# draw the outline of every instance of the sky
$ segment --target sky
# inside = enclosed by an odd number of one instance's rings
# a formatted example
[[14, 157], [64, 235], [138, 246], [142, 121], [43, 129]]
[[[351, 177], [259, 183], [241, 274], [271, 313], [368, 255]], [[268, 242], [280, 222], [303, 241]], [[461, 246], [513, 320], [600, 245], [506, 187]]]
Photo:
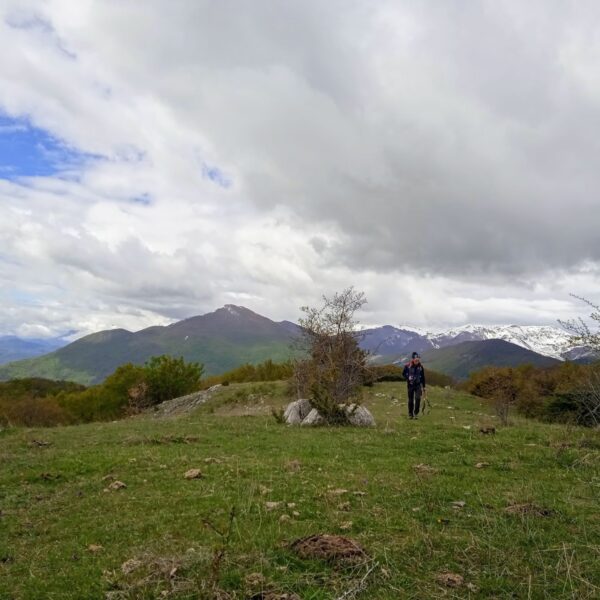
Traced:
[[464, 0], [305, 0], [301, 2], [221, 0], [0, 0], [0, 333], [29, 337], [76, 336], [116, 326], [136, 330], [212, 311], [225, 303], [242, 305], [274, 319], [297, 319], [301, 307], [351, 285], [365, 293], [369, 302], [359, 317], [364, 325], [406, 324], [433, 329], [468, 324], [547, 324], [590, 313], [571, 293], [599, 302], [600, 246], [600, 4], [595, 0], [468, 1]]

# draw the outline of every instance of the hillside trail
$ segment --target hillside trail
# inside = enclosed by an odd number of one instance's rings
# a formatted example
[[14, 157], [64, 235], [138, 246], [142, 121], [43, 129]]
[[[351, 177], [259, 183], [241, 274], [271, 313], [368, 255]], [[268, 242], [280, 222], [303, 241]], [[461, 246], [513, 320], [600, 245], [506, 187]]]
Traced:
[[162, 418], [186, 415], [192, 412], [201, 405], [208, 401], [212, 396], [214, 392], [222, 387], [220, 383], [205, 390], [203, 390], [162, 402], [154, 407], [149, 408], [146, 412], [157, 418]]

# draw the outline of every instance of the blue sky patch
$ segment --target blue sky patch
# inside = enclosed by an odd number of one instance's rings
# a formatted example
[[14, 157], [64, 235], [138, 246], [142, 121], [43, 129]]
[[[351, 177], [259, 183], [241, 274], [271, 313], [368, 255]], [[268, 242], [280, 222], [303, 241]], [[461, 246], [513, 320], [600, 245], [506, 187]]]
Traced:
[[22, 177], [51, 176], [78, 166], [93, 157], [68, 146], [44, 130], [33, 126], [25, 119], [16, 119], [0, 114], [0, 179], [13, 180]]
[[203, 164], [202, 173], [203, 177], [209, 180], [223, 188], [229, 188], [232, 184], [232, 180], [224, 173], [217, 167], [205, 164]]
[[146, 206], [152, 204], [152, 195], [146, 192], [132, 198], [132, 201], [137, 204], [140, 204]]

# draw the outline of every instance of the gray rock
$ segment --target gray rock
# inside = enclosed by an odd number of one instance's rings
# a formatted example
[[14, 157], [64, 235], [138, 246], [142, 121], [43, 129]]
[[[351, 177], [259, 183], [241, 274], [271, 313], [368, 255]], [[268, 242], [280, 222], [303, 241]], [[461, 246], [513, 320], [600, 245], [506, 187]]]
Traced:
[[314, 407], [308, 414], [301, 422], [301, 426], [312, 426], [321, 425], [325, 424], [325, 420]]
[[287, 406], [283, 416], [286, 423], [291, 424], [300, 424], [310, 412], [312, 408], [308, 399], [300, 399], [290, 403]]
[[354, 403], [345, 407], [345, 411], [348, 417], [349, 423], [354, 426], [361, 427], [375, 427], [375, 421], [373, 416], [368, 409], [363, 406], [356, 406]]
[[147, 410], [153, 413], [153, 416], [158, 418], [176, 416], [189, 414], [201, 405], [208, 401], [212, 395], [218, 388], [216, 385], [206, 390], [200, 391], [163, 402]]

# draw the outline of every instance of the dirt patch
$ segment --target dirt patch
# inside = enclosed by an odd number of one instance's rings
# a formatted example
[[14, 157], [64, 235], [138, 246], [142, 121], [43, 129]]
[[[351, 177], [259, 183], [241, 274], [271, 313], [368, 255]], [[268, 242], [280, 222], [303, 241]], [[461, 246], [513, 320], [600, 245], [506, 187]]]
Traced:
[[361, 546], [355, 541], [349, 538], [343, 536], [326, 534], [318, 534], [299, 539], [293, 542], [290, 547], [300, 558], [309, 559], [319, 559], [331, 562], [356, 562], [364, 559], [368, 556]]
[[59, 473], [50, 473], [46, 472], [39, 475], [40, 479], [44, 481], [57, 481], [62, 479], [62, 475]]
[[419, 474], [424, 475], [430, 475], [435, 474], [439, 471], [437, 469], [429, 465], [421, 463], [413, 466], [414, 471]]
[[52, 443], [44, 440], [33, 439], [28, 445], [30, 447], [47, 447], [52, 445]]
[[301, 462], [298, 460], [291, 460], [286, 463], [285, 467], [288, 472], [298, 472], [301, 470], [302, 466]]
[[446, 587], [456, 588], [462, 586], [464, 582], [464, 579], [461, 575], [449, 572], [445, 572], [437, 574], [436, 579], [437, 583]]
[[495, 427], [491, 426], [482, 426], [484, 427], [480, 427], [479, 431], [481, 434], [488, 435], [495, 435], [496, 431]]
[[201, 442], [201, 438], [198, 436], [189, 435], [185, 436], [163, 435], [164, 436], [152, 437], [128, 437], [123, 442], [124, 445], [141, 445], [148, 444], [153, 445], [176, 444], [192, 444]]
[[533, 516], [542, 517], [549, 517], [553, 515], [555, 511], [530, 503], [522, 503], [520, 504], [514, 504], [506, 507], [505, 512], [508, 514]]
[[106, 600], [130, 600], [134, 598], [178, 598], [182, 597], [215, 598], [225, 599], [231, 597], [225, 593], [221, 594], [220, 590], [209, 588], [205, 578], [201, 576], [205, 571], [207, 566], [197, 551], [181, 556], [159, 556], [146, 554], [131, 558], [113, 570], [104, 571], [104, 579], [108, 589], [105, 593]]
[[276, 591], [262, 591], [249, 597], [248, 600], [301, 600], [300, 596], [293, 593], [289, 593]]

